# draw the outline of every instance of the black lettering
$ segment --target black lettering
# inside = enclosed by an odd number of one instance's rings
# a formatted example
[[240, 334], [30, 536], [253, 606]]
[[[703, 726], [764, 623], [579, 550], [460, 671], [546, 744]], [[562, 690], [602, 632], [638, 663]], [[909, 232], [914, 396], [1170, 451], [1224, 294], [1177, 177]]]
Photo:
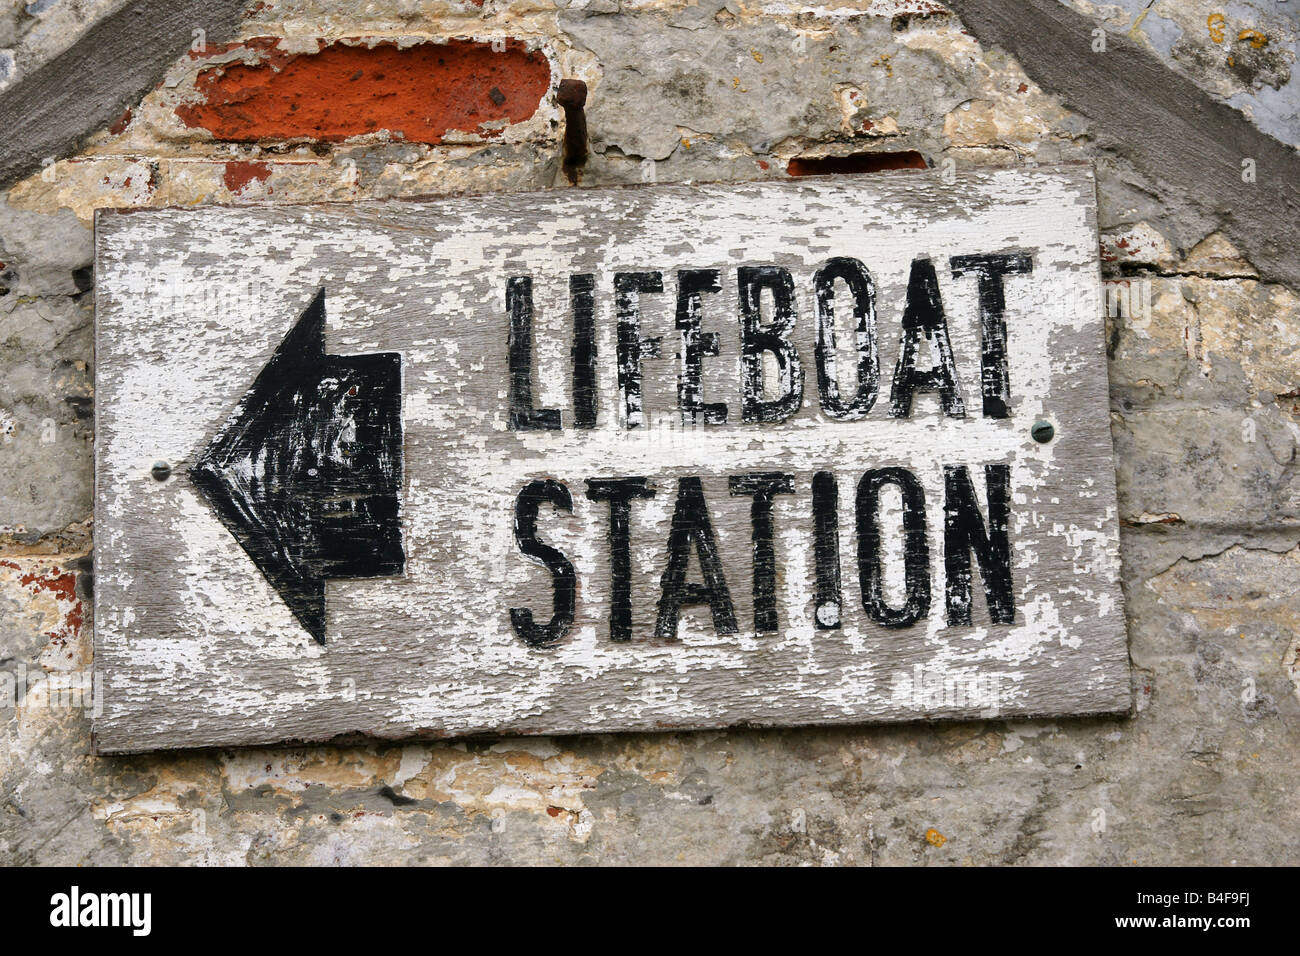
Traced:
[[[720, 634], [731, 634], [738, 630], [735, 613], [720, 560], [699, 477], [683, 477], [678, 480], [678, 493], [668, 543], [668, 563], [661, 579], [661, 591], [655, 637], [661, 640], [676, 640], [681, 607], [689, 605], [709, 604], [715, 629]], [[692, 545], [698, 554], [704, 585], [685, 581]]]
[[597, 420], [596, 366], [597, 351], [595, 335], [594, 310], [594, 295], [595, 275], [590, 273], [571, 275], [569, 281], [570, 295], [574, 326], [574, 344], [571, 354], [573, 361], [573, 393], [575, 426], [584, 429], [595, 428]]
[[700, 331], [702, 293], [718, 293], [721, 289], [719, 269], [679, 270], [676, 326], [681, 334], [681, 345], [678, 396], [683, 425], [691, 426], [702, 419], [705, 424], [721, 424], [727, 421], [728, 410], [725, 403], [705, 403], [701, 402], [702, 359], [706, 356], [717, 356], [720, 351], [717, 333]]
[[776, 494], [794, 494], [793, 475], [774, 472], [731, 476], [729, 480], [730, 493], [734, 496], [748, 495], [752, 497], [751, 515], [753, 550], [753, 598], [755, 631], [759, 633], [778, 631], [773, 515], [773, 499]]
[[532, 393], [532, 319], [533, 313], [532, 280], [530, 276], [518, 276], [507, 279], [506, 304], [510, 317], [508, 336], [509, 400], [508, 425], [512, 430], [532, 430], [536, 429], [557, 430], [561, 428], [561, 418], [559, 409], [534, 409]]
[[662, 292], [662, 273], [658, 272], [615, 273], [614, 279], [617, 322], [618, 382], [624, 405], [626, 428], [635, 428], [644, 424], [641, 364], [643, 357], [659, 357], [661, 338], [641, 338], [639, 298], [641, 292]]
[[632, 500], [653, 498], [655, 493], [644, 477], [586, 479], [587, 497], [593, 501], [608, 501], [610, 505], [610, 524], [608, 538], [610, 548], [611, 584], [610, 640], [617, 642], [630, 641], [632, 632], [631, 611], [631, 596], [630, 513]]
[[[814, 276], [817, 328], [816, 362], [821, 406], [827, 416], [837, 420], [857, 420], [866, 416], [876, 402], [879, 379], [879, 359], [876, 332], [875, 287], [869, 272], [859, 260], [847, 257], [836, 257], [829, 260]], [[838, 279], [845, 283], [853, 299], [852, 307], [856, 330], [857, 362], [857, 390], [852, 402], [841, 400], [836, 372], [836, 351], [834, 309], [835, 283]]]
[[[743, 421], [751, 423], [781, 423], [799, 411], [803, 396], [803, 370], [797, 351], [787, 337], [793, 329], [796, 321], [795, 292], [793, 280], [788, 270], [774, 266], [746, 267], [738, 269], [739, 299], [742, 340], [742, 397]], [[765, 351], [776, 356], [780, 397], [770, 401], [764, 401], [765, 389], [762, 356]], [[769, 289], [773, 295], [774, 313], [772, 324], [762, 325], [761, 302], [763, 289]]]
[[[863, 476], [857, 488], [857, 522], [859, 577], [864, 607], [873, 621], [889, 628], [908, 627], [927, 614], [930, 604], [929, 552], [926, 534], [924, 490], [911, 471], [894, 467], [868, 471]], [[886, 484], [898, 485], [902, 495], [906, 600], [902, 608], [891, 608], [884, 599], [879, 508], [879, 489]]]
[[834, 475], [828, 471], [819, 471], [814, 475], [812, 485], [812, 503], [815, 533], [814, 544], [816, 575], [814, 617], [817, 630], [835, 630], [840, 629], [842, 614], [841, 572], [839, 548], [838, 509], [838, 487]]
[[1031, 273], [1032, 259], [1028, 254], [1003, 254], [999, 255], [973, 255], [953, 257], [949, 260], [953, 276], [959, 278], [969, 270], [977, 275], [982, 351], [981, 379], [984, 417], [1000, 419], [1009, 417], [1010, 391], [1003, 275]]
[[536, 534], [538, 512], [541, 504], [545, 501], [566, 512], [572, 512], [572, 501], [570, 493], [564, 483], [551, 479], [530, 481], [519, 494], [516, 502], [514, 526], [515, 539], [522, 553], [551, 571], [553, 586], [553, 614], [548, 624], [542, 627], [535, 624], [531, 610], [526, 608], [510, 608], [511, 623], [519, 637], [530, 647], [545, 647], [554, 645], [565, 635], [574, 618], [576, 603], [576, 575], [572, 564], [556, 549], [538, 541]]
[[968, 470], [965, 466], [945, 466], [944, 545], [946, 588], [946, 618], [948, 625], [970, 625], [972, 621], [971, 550], [976, 554], [991, 619], [994, 624], [1009, 624], [1014, 621], [1015, 603], [1012, 585], [1009, 527], [1010, 508], [1009, 504], [1010, 468], [1007, 464], [985, 465], [989, 520], [986, 531]]
[[[899, 356], [891, 391], [891, 415], [896, 418], [910, 417], [914, 392], [939, 392], [943, 411], [950, 417], [963, 418], [965, 412], [934, 266], [929, 258], [919, 258], [912, 261], [906, 296]], [[923, 372], [916, 369], [918, 343], [922, 335], [929, 341], [937, 359], [937, 365]]]

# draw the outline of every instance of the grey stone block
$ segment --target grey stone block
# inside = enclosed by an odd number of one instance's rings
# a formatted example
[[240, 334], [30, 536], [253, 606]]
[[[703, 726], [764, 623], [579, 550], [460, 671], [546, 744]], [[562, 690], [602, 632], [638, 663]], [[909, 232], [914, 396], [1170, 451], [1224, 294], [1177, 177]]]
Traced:
[[0, 535], [30, 542], [91, 517], [93, 409], [91, 370], [93, 305], [89, 297], [54, 296], [0, 305]]

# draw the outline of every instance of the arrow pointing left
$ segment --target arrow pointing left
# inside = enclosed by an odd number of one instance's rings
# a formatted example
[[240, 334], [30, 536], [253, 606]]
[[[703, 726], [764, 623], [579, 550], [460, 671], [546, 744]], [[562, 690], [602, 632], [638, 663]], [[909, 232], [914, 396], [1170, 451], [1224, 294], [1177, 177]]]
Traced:
[[224, 425], [188, 473], [222, 521], [315, 641], [325, 644], [325, 580], [332, 578], [358, 578], [397, 575], [405, 570], [398, 499], [402, 471], [401, 354], [326, 355], [324, 292], [320, 289]]

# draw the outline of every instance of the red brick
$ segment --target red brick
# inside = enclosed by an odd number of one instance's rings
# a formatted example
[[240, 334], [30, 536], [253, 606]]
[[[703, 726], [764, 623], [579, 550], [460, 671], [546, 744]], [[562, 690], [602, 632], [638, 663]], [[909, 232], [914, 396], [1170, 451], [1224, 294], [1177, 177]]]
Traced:
[[452, 129], [496, 137], [501, 129], [484, 129], [485, 124], [526, 120], [535, 113], [551, 85], [551, 68], [545, 55], [514, 40], [500, 42], [496, 51], [489, 42], [458, 40], [400, 48], [394, 43], [335, 42], [321, 45], [316, 52], [287, 54], [262, 37], [243, 44], [257, 54], [258, 62], [219, 64], [201, 70], [195, 83], [201, 101], [182, 105], [175, 112], [188, 127], [208, 129], [219, 140], [243, 142], [304, 137], [333, 142], [385, 129], [409, 141], [438, 144]]
[[255, 180], [259, 182], [266, 182], [272, 173], [268, 164], [255, 162], [230, 162], [225, 164], [223, 179], [225, 186], [231, 193], [238, 194], [251, 182]]

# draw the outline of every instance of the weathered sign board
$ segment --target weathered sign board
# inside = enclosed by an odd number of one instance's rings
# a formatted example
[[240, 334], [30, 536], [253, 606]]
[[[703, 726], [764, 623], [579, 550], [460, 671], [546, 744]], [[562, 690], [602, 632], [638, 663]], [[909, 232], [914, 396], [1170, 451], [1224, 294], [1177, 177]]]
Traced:
[[947, 183], [932, 173], [736, 184], [654, 186], [372, 203], [104, 212], [97, 219], [96, 660], [105, 693], [95, 731], [99, 752], [331, 739], [834, 723], [1123, 712], [1130, 702], [1091, 170], [1075, 167], [981, 171]]

